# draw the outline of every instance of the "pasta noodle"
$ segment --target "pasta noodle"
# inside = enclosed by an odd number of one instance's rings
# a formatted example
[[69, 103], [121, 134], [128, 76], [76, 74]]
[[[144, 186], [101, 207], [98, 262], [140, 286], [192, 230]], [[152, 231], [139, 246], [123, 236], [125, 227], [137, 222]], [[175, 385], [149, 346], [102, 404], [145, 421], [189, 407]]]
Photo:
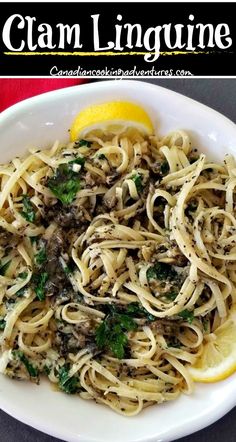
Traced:
[[227, 319], [229, 309], [235, 301], [236, 265], [235, 170], [235, 160], [227, 154], [222, 165], [207, 161], [206, 156], [193, 149], [188, 134], [183, 131], [175, 131], [162, 138], [156, 136], [146, 137], [134, 129], [128, 129], [119, 134], [92, 132], [85, 139], [64, 145], [57, 142], [48, 150], [31, 149], [29, 156], [0, 166], [0, 338], [1, 347], [0, 371], [13, 378], [30, 380], [38, 383], [41, 375], [45, 375], [65, 393], [78, 393], [83, 399], [93, 399], [126, 416], [133, 416], [149, 405], [176, 399], [181, 392], [192, 393], [194, 384], [187, 370], [188, 364], [194, 365], [201, 354], [208, 335]]

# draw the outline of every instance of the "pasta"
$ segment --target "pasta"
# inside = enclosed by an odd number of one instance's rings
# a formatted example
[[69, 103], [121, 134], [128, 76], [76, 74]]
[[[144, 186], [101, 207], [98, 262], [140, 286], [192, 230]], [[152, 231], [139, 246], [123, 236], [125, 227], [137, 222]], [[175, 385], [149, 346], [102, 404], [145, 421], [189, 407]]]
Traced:
[[44, 375], [66, 393], [78, 393], [82, 399], [93, 399], [126, 416], [136, 415], [144, 408], [153, 404], [176, 399], [182, 391], [189, 395], [193, 390], [193, 382], [187, 370], [188, 364], [193, 365], [202, 353], [208, 335], [227, 319], [228, 312], [236, 297], [236, 227], [234, 189], [236, 185], [236, 164], [234, 158], [227, 154], [222, 165], [207, 161], [206, 156], [193, 149], [188, 134], [183, 131], [176, 131], [163, 137], [154, 136], [146, 137], [133, 128], [117, 134], [98, 131], [89, 133], [87, 137], [66, 145], [57, 142], [48, 150], [31, 149], [28, 156], [0, 166], [0, 339], [1, 345], [0, 372], [17, 379], [28, 379], [39, 384], [40, 376]]

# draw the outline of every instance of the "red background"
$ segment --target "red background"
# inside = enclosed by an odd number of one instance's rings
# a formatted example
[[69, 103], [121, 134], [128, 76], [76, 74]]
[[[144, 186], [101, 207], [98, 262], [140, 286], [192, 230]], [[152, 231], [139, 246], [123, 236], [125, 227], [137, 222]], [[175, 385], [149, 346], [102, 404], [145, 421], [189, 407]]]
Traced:
[[46, 92], [62, 88], [80, 84], [86, 81], [82, 79], [51, 79], [53, 78], [45, 79], [40, 78], [38, 79], [24, 79], [4, 78], [0, 80], [0, 112], [12, 105], [24, 99]]

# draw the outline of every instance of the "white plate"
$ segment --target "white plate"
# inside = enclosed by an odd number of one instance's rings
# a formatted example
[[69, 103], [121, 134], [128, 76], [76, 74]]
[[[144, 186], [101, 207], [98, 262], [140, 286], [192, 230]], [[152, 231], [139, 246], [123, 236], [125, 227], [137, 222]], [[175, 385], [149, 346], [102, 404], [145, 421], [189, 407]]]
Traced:
[[[48, 382], [43, 382], [39, 387], [29, 383], [14, 381], [0, 375], [0, 405], [3, 410], [23, 422], [44, 432], [67, 441], [76, 442], [161, 442], [173, 440], [196, 431], [216, 421], [236, 405], [236, 374], [219, 383], [206, 385], [196, 384], [195, 393], [189, 397], [184, 395], [177, 400], [148, 408], [136, 417], [126, 418], [116, 414], [106, 407], [52, 390]], [[211, 109], [181, 95], [160, 87], [137, 81], [108, 81], [64, 89], [39, 96], [20, 103], [0, 114], [0, 163], [25, 152], [25, 146], [36, 145], [42, 148], [57, 139], [66, 141], [68, 137], [68, 129], [73, 118], [80, 109], [92, 103], [121, 99], [130, 100], [141, 104], [150, 114], [157, 129], [162, 134], [174, 129], [181, 128], [191, 132], [193, 144], [212, 158], [221, 159], [226, 152], [236, 153], [236, 126], [229, 120]]]

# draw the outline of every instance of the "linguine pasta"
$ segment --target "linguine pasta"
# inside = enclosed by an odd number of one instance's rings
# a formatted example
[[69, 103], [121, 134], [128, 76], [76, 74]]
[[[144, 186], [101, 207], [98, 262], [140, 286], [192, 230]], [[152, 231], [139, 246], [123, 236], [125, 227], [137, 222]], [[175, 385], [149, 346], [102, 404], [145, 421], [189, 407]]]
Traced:
[[0, 166], [0, 336], [1, 346], [0, 371], [13, 378], [30, 380], [38, 383], [41, 376], [46, 376], [65, 393], [78, 393], [83, 399], [93, 399], [126, 416], [137, 415], [144, 407], [177, 398], [181, 392], [191, 393], [194, 387], [187, 367], [196, 363], [210, 334], [227, 319], [229, 308], [235, 301], [236, 263], [236, 227], [234, 191], [236, 184], [236, 165], [233, 157], [226, 155], [223, 165], [209, 162], [192, 147], [188, 134], [182, 131], [176, 131], [162, 138], [155, 136], [145, 137], [133, 129], [119, 134], [94, 132], [73, 144], [62, 145], [57, 142], [48, 150], [31, 149], [28, 156]]

